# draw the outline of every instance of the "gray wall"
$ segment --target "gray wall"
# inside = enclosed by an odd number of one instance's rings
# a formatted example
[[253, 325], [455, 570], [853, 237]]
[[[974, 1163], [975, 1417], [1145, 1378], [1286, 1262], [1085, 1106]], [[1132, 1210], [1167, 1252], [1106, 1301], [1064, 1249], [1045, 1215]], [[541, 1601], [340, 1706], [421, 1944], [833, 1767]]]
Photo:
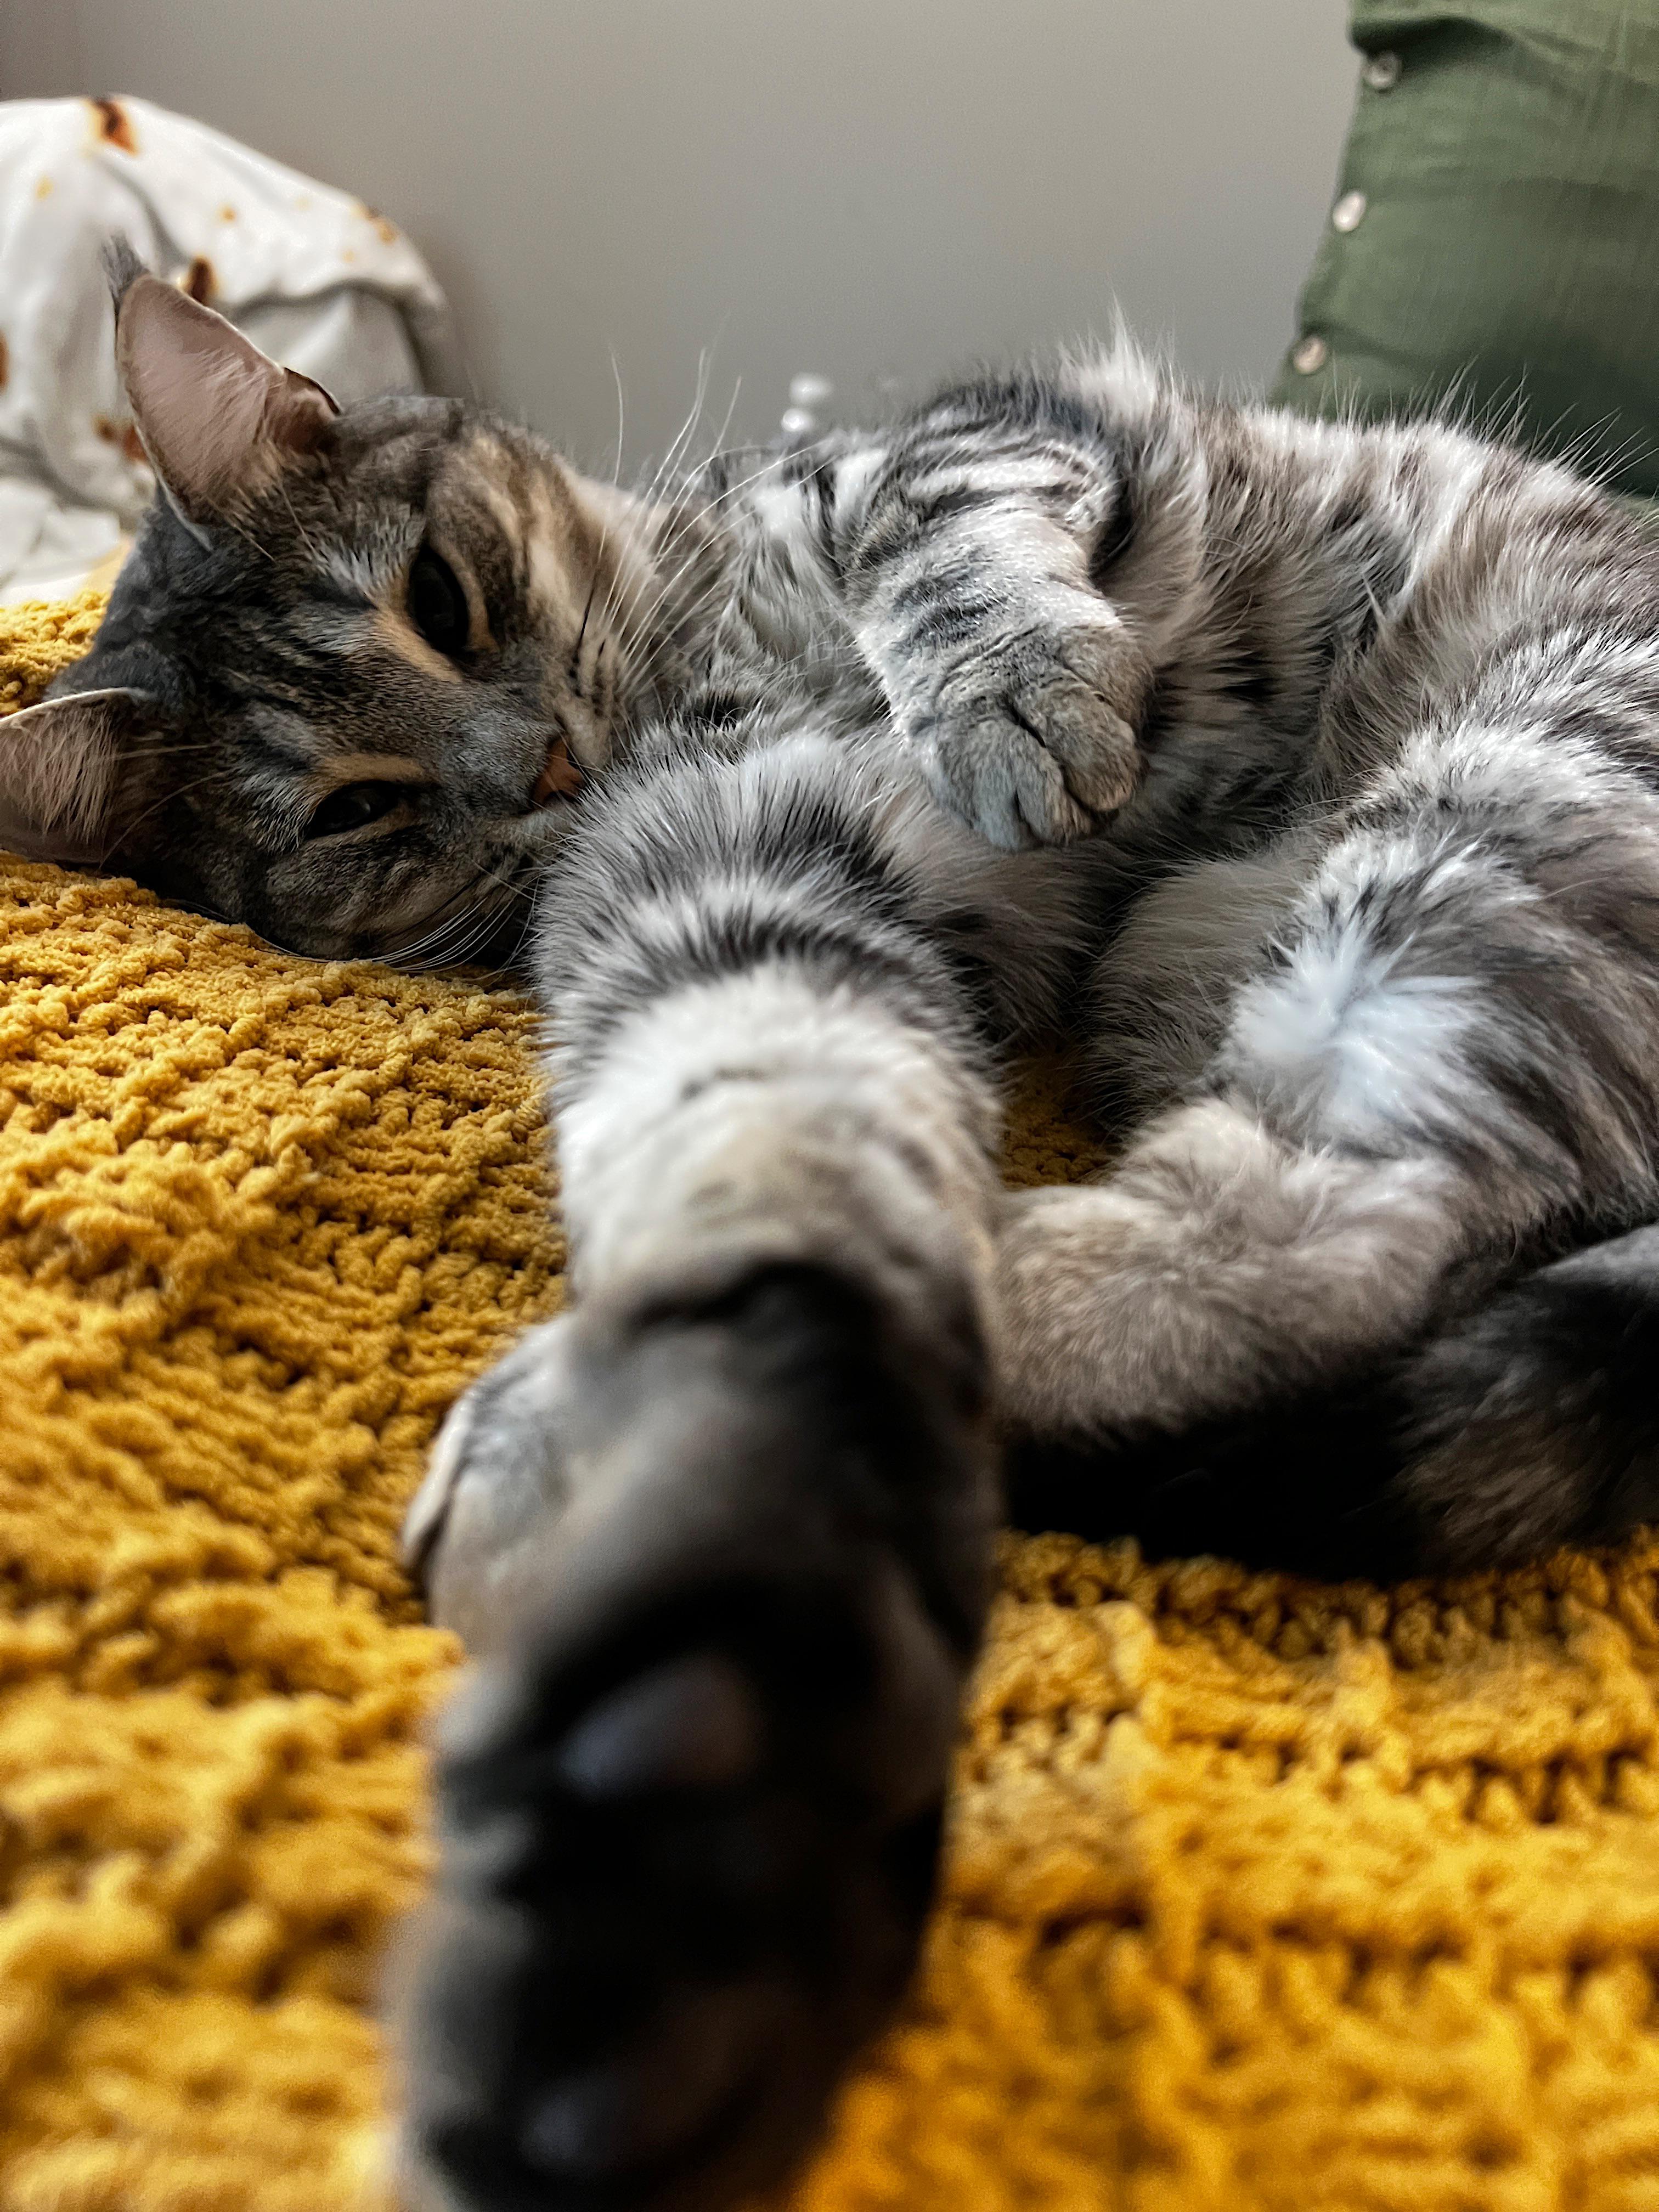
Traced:
[[1353, 76], [1338, 0], [830, 0], [803, 9], [768, 0], [0, 0], [0, 88], [8, 95], [129, 91], [196, 115], [383, 208], [424, 246], [458, 309], [473, 387], [607, 465], [617, 430], [613, 356], [625, 394], [630, 463], [661, 448], [689, 405], [704, 349], [714, 428], [742, 376], [734, 428], [770, 429], [796, 371], [828, 374], [846, 410], [964, 363], [1103, 327], [1113, 301], [1202, 377], [1251, 384], [1266, 377], [1291, 331], [1295, 293], [1328, 206]]

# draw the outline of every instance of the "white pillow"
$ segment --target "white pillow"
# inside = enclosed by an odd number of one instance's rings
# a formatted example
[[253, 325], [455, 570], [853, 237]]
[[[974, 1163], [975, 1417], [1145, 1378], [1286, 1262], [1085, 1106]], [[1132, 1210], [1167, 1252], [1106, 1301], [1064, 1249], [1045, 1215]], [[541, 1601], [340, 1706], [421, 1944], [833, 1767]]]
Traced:
[[411, 243], [377, 212], [199, 124], [134, 98], [0, 102], [0, 601], [62, 595], [112, 564], [154, 490], [114, 371], [112, 313], [100, 253], [112, 234], [123, 234], [148, 265], [204, 298], [276, 358], [320, 382], [343, 404], [382, 391], [419, 391], [443, 380], [448, 343], [446, 301]]

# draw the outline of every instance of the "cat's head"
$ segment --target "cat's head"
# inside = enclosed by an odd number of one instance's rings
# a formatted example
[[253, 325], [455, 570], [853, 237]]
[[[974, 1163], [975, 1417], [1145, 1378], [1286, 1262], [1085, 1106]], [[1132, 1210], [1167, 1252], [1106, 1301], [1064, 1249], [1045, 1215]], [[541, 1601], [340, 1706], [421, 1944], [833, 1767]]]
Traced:
[[338, 410], [321, 387], [266, 359], [222, 319], [133, 264], [118, 278], [117, 349], [133, 415], [161, 488], [118, 579], [93, 649], [37, 707], [0, 724], [0, 847], [130, 872], [165, 895], [250, 925], [275, 943], [318, 956], [396, 955], [422, 964], [508, 955], [525, 932], [532, 880], [566, 830], [581, 782], [603, 766], [645, 679], [636, 619], [654, 599], [649, 535], [633, 501], [576, 475], [538, 440], [454, 400], [397, 398]]

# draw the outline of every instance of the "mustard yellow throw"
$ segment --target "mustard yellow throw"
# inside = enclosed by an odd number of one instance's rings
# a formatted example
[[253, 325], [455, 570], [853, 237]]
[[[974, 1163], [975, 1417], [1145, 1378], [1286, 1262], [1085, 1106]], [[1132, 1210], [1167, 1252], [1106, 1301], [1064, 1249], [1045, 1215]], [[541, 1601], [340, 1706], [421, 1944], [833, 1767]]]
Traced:
[[[365, 2212], [380, 2205], [385, 2075], [373, 2011], [381, 1947], [422, 1878], [421, 1731], [456, 1655], [419, 1613], [395, 1559], [396, 1524], [441, 1410], [509, 1333], [557, 1301], [560, 1253], [540, 1152], [530, 1008], [469, 984], [301, 962], [113, 884], [5, 862], [0, 892], [0, 2212]], [[944, 1900], [908, 2014], [844, 2095], [828, 2148], [789, 2202], [806, 2212], [1659, 2212], [1659, 1546], [1452, 1586], [1329, 1589], [1206, 1562], [1162, 1566], [1048, 1535], [1007, 1542], [1003, 1589], [966, 1724]], [[91, 600], [0, 615], [0, 709], [23, 705], [91, 635]], [[1078, 1173], [1093, 1157], [1039, 1090], [1016, 1122], [1010, 1170], [1024, 1181]]]

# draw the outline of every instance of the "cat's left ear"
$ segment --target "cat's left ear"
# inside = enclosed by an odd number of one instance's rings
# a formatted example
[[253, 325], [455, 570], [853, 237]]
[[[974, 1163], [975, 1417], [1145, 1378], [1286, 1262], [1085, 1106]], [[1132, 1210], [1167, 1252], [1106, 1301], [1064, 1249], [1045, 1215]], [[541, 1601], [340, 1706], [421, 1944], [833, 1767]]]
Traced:
[[340, 409], [331, 395], [314, 381], [270, 360], [220, 315], [150, 273], [140, 271], [130, 258], [116, 262], [116, 359], [145, 451], [170, 500], [185, 520], [198, 526], [229, 514], [327, 447]]
[[132, 739], [161, 720], [157, 703], [143, 694], [122, 686], [64, 695], [0, 718], [0, 848], [21, 857], [70, 866], [101, 866], [118, 842], [115, 808], [121, 755]]

